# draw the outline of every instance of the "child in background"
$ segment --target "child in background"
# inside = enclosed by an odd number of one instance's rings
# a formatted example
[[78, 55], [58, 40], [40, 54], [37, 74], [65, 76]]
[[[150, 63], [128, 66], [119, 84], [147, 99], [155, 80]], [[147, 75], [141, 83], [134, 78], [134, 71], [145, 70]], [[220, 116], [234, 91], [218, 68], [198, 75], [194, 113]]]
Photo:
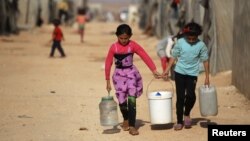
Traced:
[[156, 47], [158, 57], [160, 58], [162, 69], [163, 72], [166, 70], [169, 59], [169, 57], [167, 57], [166, 51], [167, 43], [168, 45], [169, 41], [173, 41], [171, 40], [172, 36], [168, 36], [166, 37], [159, 41], [159, 42]]
[[69, 6], [67, 0], [62, 0], [60, 1], [59, 1], [57, 6], [58, 10], [58, 17], [61, 23], [64, 25], [68, 22], [69, 15], [68, 10], [69, 10]]
[[54, 30], [52, 36], [52, 38], [50, 42], [54, 42], [52, 44], [50, 55], [50, 57], [54, 57], [54, 55], [55, 49], [59, 49], [58, 50], [61, 55], [61, 57], [66, 57], [66, 56], [63, 49], [61, 45], [61, 40], [65, 40], [63, 34], [63, 33], [60, 27], [59, 28], [60, 22], [60, 20], [59, 19], [55, 19], [53, 23], [54, 25]]
[[122, 114], [124, 120], [122, 125], [123, 131], [128, 131], [132, 135], [138, 135], [139, 133], [135, 127], [136, 117], [136, 98], [140, 97], [143, 91], [143, 87], [142, 78], [137, 68], [133, 64], [133, 56], [135, 53], [141, 57], [144, 62], [145, 62], [152, 72], [155, 78], [160, 78], [161, 76], [157, 71], [154, 63], [142, 47], [134, 41], [130, 39], [132, 35], [132, 30], [128, 24], [122, 24], [117, 27], [116, 34], [118, 41], [112, 44], [109, 50], [105, 62], [106, 88], [109, 93], [111, 91], [110, 76], [111, 67], [113, 63], [113, 59], [115, 58], [115, 69], [112, 78], [116, 93], [116, 96], [119, 102], [119, 107]]
[[[209, 86], [209, 74], [208, 51], [207, 47], [204, 42], [197, 37], [202, 34], [202, 28], [198, 23], [192, 22], [184, 26], [183, 33], [184, 31], [184, 37], [179, 39], [173, 48], [172, 53], [169, 64], [166, 70], [162, 75], [167, 78], [171, 67], [176, 60], [175, 70], [174, 68], [175, 74], [175, 81], [177, 98], [176, 103], [176, 107], [177, 123], [174, 127], [175, 130], [180, 130], [184, 127], [187, 128], [191, 128], [192, 122], [190, 116], [191, 111], [195, 103], [196, 99], [195, 89], [196, 89], [197, 78], [199, 73], [199, 68], [200, 60], [203, 64], [205, 69], [205, 80], [204, 84]], [[184, 121], [182, 120], [184, 115]]]
[[80, 35], [80, 39], [83, 44], [84, 41], [84, 33], [85, 27], [86, 17], [85, 13], [86, 15], [86, 10], [83, 8], [79, 8], [78, 10], [78, 14], [76, 18], [76, 19], [78, 26], [78, 32]]
[[[158, 57], [160, 58], [162, 69], [163, 72], [165, 72], [169, 62], [169, 60], [171, 56], [171, 50], [174, 45], [177, 39], [178, 40], [181, 36], [182, 38], [182, 32], [178, 32], [177, 35], [173, 36], [173, 35], [168, 36], [159, 41], [159, 42], [156, 47]], [[171, 78], [173, 81], [173, 77], [171, 73]], [[165, 76], [163, 79], [165, 80]]]

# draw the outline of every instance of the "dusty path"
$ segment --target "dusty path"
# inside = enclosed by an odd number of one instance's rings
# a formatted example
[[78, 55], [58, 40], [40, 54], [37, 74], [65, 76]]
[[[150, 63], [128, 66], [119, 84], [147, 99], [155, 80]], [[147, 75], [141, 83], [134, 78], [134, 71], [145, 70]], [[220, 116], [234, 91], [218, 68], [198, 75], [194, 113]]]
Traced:
[[[214, 117], [201, 117], [199, 111], [199, 105], [198, 100], [191, 114], [194, 120], [194, 127], [188, 130], [186, 129], [178, 132], [174, 131], [172, 127], [176, 120], [174, 102], [175, 104], [175, 97], [173, 97], [173, 124], [158, 126], [151, 126], [149, 117], [148, 102], [146, 95], [146, 87], [152, 78], [151, 73], [144, 63], [137, 57], [135, 57], [135, 63], [138, 67], [143, 77], [145, 89], [144, 95], [137, 102], [138, 107], [137, 122], [137, 126], [141, 135], [132, 137], [128, 132], [121, 131], [119, 125], [117, 130], [109, 130], [110, 128], [100, 126], [98, 105], [102, 96], [106, 95], [103, 65], [105, 56], [109, 46], [116, 38], [113, 33], [118, 23], [99, 23], [95, 22], [87, 24], [86, 36], [85, 41], [82, 45], [78, 36], [72, 28], [64, 28], [66, 41], [62, 44], [68, 57], [64, 58], [56, 57], [52, 59], [48, 57], [50, 49], [47, 43], [50, 38], [52, 28], [47, 26], [27, 32], [23, 32], [18, 36], [0, 37], [0, 120], [0, 140], [3, 141], [106, 141], [130, 141], [134, 140], [141, 141], [181, 141], [185, 140], [196, 141], [207, 141], [207, 130], [206, 125], [208, 121], [215, 124], [250, 124], [250, 102], [241, 95], [231, 84], [231, 72], [224, 72], [212, 77], [211, 78], [211, 83], [217, 86], [219, 107], [219, 114]], [[141, 34], [141, 31], [134, 27], [134, 34], [132, 38], [141, 44], [153, 59], [161, 72], [159, 60], [155, 52], [155, 46], [157, 43], [157, 39], [153, 37], [149, 38]], [[150, 84], [148, 91], [158, 89], [174, 89], [169, 82], [157, 80]], [[202, 85], [204, 77], [202, 73], [199, 78], [199, 82], [198, 86]], [[122, 122], [121, 114], [119, 114], [120, 122]]]

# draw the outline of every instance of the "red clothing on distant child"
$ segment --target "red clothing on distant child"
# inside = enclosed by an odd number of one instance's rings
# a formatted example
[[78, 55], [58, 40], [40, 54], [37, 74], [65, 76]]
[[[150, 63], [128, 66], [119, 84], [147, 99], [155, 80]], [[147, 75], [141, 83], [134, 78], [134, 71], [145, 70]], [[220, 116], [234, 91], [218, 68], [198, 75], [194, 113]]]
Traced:
[[62, 40], [63, 36], [62, 29], [61, 31], [60, 27], [57, 26], [57, 28], [56, 26], [53, 32], [53, 40], [60, 41]]
[[110, 80], [110, 75], [111, 67], [113, 62], [113, 58], [116, 53], [120, 54], [135, 53], [141, 57], [141, 58], [146, 64], [150, 69], [152, 71], [156, 70], [156, 67], [151, 58], [150, 58], [142, 47], [134, 41], [130, 40], [128, 44], [125, 46], [121, 45], [118, 41], [113, 44], [112, 44], [110, 48], [106, 59], [105, 72], [106, 80]]

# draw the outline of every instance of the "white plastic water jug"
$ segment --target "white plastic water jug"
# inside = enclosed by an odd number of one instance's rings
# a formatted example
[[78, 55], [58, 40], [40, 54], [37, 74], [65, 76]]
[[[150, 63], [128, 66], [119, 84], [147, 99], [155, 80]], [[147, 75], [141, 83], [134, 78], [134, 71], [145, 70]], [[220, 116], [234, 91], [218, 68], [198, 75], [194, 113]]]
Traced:
[[217, 94], [216, 87], [211, 85], [209, 87], [204, 85], [202, 86], [200, 86], [199, 91], [199, 102], [200, 112], [202, 116], [216, 116], [218, 113], [218, 109]]
[[102, 97], [102, 99], [100, 103], [99, 102], [100, 118], [100, 122], [102, 126], [113, 126], [118, 125], [118, 121], [117, 104], [114, 100], [112, 96], [104, 96], [106, 97]]

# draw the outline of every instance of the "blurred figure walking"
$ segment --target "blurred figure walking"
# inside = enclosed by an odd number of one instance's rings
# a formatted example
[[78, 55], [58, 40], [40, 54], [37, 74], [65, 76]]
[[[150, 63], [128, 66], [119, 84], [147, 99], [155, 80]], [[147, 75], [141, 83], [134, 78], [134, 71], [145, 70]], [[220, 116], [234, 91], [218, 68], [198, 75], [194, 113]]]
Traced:
[[58, 11], [59, 9], [58, 13], [59, 15], [58, 14], [61, 23], [66, 24], [68, 20], [68, 11], [69, 7], [67, 1], [66, 0], [62, 0], [62, 1], [58, 3]]
[[83, 44], [84, 40], [84, 36], [85, 24], [87, 19], [86, 14], [86, 9], [82, 8], [79, 8], [78, 10], [78, 14], [76, 18], [76, 21], [78, 25], [78, 32], [80, 35], [80, 39]]
[[60, 22], [60, 20], [59, 19], [55, 19], [53, 23], [54, 25], [54, 30], [52, 36], [52, 38], [50, 42], [54, 42], [52, 44], [50, 55], [50, 57], [54, 57], [54, 56], [55, 49], [58, 49], [59, 53], [60, 51], [61, 57], [66, 57], [66, 56], [63, 49], [61, 45], [61, 40], [64, 40], [63, 32], [62, 31], [60, 27], [59, 28]]

